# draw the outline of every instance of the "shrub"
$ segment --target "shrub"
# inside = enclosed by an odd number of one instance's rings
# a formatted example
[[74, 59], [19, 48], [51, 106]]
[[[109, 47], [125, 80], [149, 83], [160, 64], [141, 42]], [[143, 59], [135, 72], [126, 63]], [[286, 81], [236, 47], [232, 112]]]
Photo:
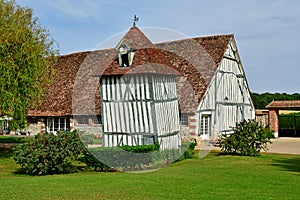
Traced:
[[115, 171], [114, 169], [107, 165], [106, 165], [96, 158], [92, 153], [87, 150], [83, 153], [85, 154], [80, 158], [80, 161], [86, 164], [86, 168], [84, 169], [91, 171], [103, 172], [104, 171]]
[[253, 120], [249, 120], [247, 121], [243, 121], [235, 125], [237, 126], [233, 128], [233, 133], [229, 134], [223, 134], [220, 139], [221, 150], [226, 153], [233, 154], [237, 154], [247, 156], [255, 156], [259, 154], [261, 150], [267, 150], [267, 144], [273, 136], [273, 133], [267, 128], [261, 127], [258, 123]]
[[74, 165], [74, 161], [80, 158], [85, 150], [77, 132], [61, 132], [56, 135], [50, 133], [38, 134], [35, 138], [20, 145], [15, 148], [14, 153], [14, 159], [16, 163], [20, 165], [22, 172], [27, 174], [34, 175], [41, 175], [63, 173], [70, 173], [76, 171], [76, 166]]
[[[131, 146], [125, 145], [127, 146], [115, 147], [111, 147], [91, 148], [86, 153], [82, 161], [86, 163], [88, 167], [89, 167], [97, 171], [102, 170], [106, 171], [111, 169], [110, 167], [114, 168], [123, 169], [141, 169], [145, 165], [149, 165], [155, 158], [155, 152], [159, 149], [159, 145], [149, 145]], [[97, 159], [100, 160], [97, 163]]]
[[92, 145], [93, 144], [93, 140], [95, 139], [94, 135], [90, 134], [82, 134], [80, 137], [84, 145], [87, 146], [88, 144]]
[[182, 145], [182, 149], [185, 150], [182, 156], [181, 155], [181, 159], [186, 159], [193, 158], [194, 156], [194, 149], [196, 145], [196, 142], [189, 142], [187, 143], [183, 143]]
[[[195, 144], [193, 143], [183, 143], [181, 149], [165, 150], [160, 150], [159, 144], [150, 145], [111, 147], [91, 148], [87, 150], [81, 140], [77, 132], [60, 132], [56, 135], [50, 133], [40, 134], [20, 145], [14, 149], [14, 159], [20, 166], [21, 172], [32, 175], [40, 175], [66, 173], [75, 172], [77, 169], [75, 163], [78, 161], [85, 163], [87, 170], [100, 171], [115, 171], [116, 168], [124, 170], [141, 169], [145, 167], [149, 167], [154, 161], [162, 162], [166, 161], [170, 162], [192, 157]], [[87, 136], [83, 142], [87, 142], [90, 138]]]
[[[110, 147], [90, 148], [82, 158], [81, 161], [87, 164], [88, 168], [97, 171], [114, 171], [114, 169], [129, 170], [143, 169], [144, 167], [148, 167], [155, 163], [156, 163], [158, 168], [159, 167], [163, 166], [165, 162], [170, 163], [174, 161], [178, 161], [189, 158], [192, 158], [194, 154], [193, 151], [196, 143], [182, 143], [182, 147], [179, 149], [164, 150], [160, 150], [158, 144], [152, 145], [128, 146], [129, 145], [118, 147]], [[157, 164], [161, 163], [161, 165]]]

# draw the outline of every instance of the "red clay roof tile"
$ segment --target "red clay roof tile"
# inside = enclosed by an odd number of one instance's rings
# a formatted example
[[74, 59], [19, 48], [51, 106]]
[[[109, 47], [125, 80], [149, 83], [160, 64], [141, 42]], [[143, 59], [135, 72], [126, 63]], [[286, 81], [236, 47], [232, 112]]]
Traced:
[[[122, 38], [132, 45], [136, 50], [133, 62], [131, 68], [120, 69], [116, 60], [117, 49], [110, 49], [75, 53], [67, 55], [60, 56], [58, 63], [52, 66], [57, 70], [56, 76], [48, 91], [45, 95], [43, 103], [35, 110], [30, 109], [28, 115], [31, 116], [67, 116], [79, 114], [93, 115], [101, 113], [100, 102], [99, 77], [101, 74], [108, 75], [115, 75], [129, 73], [141, 73], [148, 70], [149, 73], [158, 73], [181, 74], [177, 79], [179, 101], [181, 112], [186, 113], [191, 113], [195, 112], [197, 107], [208, 87], [218, 66], [220, 63], [226, 50], [228, 43], [233, 39], [233, 35], [223, 35], [195, 38], [161, 43], [153, 45], [151, 42], [138, 28], [134, 27]], [[163, 69], [157, 66], [165, 66]], [[77, 96], [82, 98], [73, 98]]]
[[271, 109], [273, 108], [278, 109], [292, 108], [296, 109], [300, 109], [300, 100], [276, 100], [274, 101], [273, 101], [266, 106], [266, 108]]

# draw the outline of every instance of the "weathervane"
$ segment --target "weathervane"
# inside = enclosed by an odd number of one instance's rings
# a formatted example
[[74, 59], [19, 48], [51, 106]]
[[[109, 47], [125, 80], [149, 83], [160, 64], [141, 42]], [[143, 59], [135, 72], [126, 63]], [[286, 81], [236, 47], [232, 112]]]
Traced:
[[136, 27], [136, 24], [139, 20], [139, 16], [138, 18], [135, 14], [134, 17], [133, 22], [134, 20], [133, 25], [133, 27]]

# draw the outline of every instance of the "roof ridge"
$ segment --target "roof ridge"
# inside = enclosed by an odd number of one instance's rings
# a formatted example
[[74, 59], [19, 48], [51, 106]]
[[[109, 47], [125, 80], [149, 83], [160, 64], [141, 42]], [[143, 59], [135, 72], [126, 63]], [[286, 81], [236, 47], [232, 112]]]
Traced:
[[128, 32], [127, 32], [116, 46], [116, 49], [124, 40], [127, 44], [127, 45], [131, 46], [131, 48], [139, 49], [142, 48], [156, 47], [146, 35], [137, 27], [131, 27]]
[[[178, 42], [188, 40], [203, 38], [215, 38], [225, 36], [230, 36], [234, 37], [234, 34], [220, 34], [216, 35], [202, 36], [196, 37], [192, 37], [175, 40], [165, 41], [164, 42], [152, 43], [155, 46], [153, 47], [146, 47], [149, 48], [156, 48], [156, 45], [170, 43], [174, 42]], [[66, 57], [68, 56], [80, 54], [87, 53], [98, 52], [111, 50], [116, 48], [112, 47], [111, 48], [101, 49], [87, 50], [76, 52], [70, 53], [59, 55], [59, 57]], [[141, 31], [140, 32], [151, 42], [145, 34]], [[131, 29], [134, 28], [139, 29], [137, 30], [141, 30], [136, 27], [131, 27]], [[121, 41], [122, 41], [124, 37], [123, 37]], [[127, 41], [126, 37], [125, 40], [126, 41]]]
[[85, 50], [87, 51], [82, 51], [70, 53], [59, 55], [59, 57], [66, 57], [80, 54], [89, 53], [93, 51], [94, 50]]
[[163, 44], [167, 43], [178, 42], [188, 40], [202, 38], [206, 38], [204, 39], [211, 38], [216, 38], [220, 37], [229, 36], [234, 37], [234, 34], [230, 33], [232, 34], [225, 34], [211, 35], [205, 36], [191, 37], [175, 40], [171, 40], [162, 42], [152, 43], [155, 45]]

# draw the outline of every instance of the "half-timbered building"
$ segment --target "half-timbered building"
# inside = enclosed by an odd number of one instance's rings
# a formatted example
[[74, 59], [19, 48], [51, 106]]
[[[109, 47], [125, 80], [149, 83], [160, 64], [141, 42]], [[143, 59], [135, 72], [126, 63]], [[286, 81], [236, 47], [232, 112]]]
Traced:
[[216, 139], [220, 134], [229, 132], [236, 123], [246, 119], [254, 119], [255, 110], [251, 99], [246, 77], [239, 55], [233, 34], [190, 38], [153, 44], [138, 27], [132, 27], [115, 48], [109, 49], [81, 52], [60, 56], [58, 62], [52, 67], [56, 69], [56, 76], [45, 97], [43, 102], [37, 110], [29, 110], [28, 117], [30, 124], [29, 128], [32, 133], [43, 132], [54, 132], [60, 130], [80, 129], [97, 134], [103, 133], [104, 142], [105, 146], [150, 144], [159, 138], [169, 138], [169, 140], [161, 140], [165, 145], [169, 144], [173, 147], [180, 145], [179, 138], [178, 113], [179, 113], [181, 128], [181, 137], [188, 135], [199, 136], [205, 139]]
[[133, 146], [159, 143], [162, 149], [172, 149], [179, 148], [181, 143], [179, 117], [178, 98], [176, 84], [176, 76], [180, 75], [175, 68], [158, 48], [156, 48], [146, 36], [138, 29], [134, 27], [129, 30], [116, 47], [117, 52], [116, 59], [101, 73], [100, 80], [100, 97], [102, 112], [102, 134], [103, 146], [109, 147], [127, 145]]

